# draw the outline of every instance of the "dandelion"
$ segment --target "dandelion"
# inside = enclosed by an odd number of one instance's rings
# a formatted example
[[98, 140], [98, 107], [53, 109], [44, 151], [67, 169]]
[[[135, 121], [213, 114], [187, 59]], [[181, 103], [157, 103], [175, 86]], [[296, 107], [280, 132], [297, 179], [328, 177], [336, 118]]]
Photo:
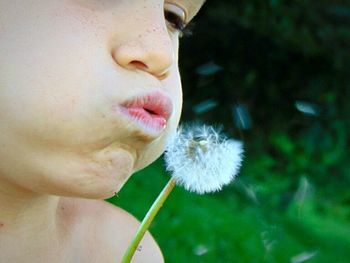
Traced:
[[164, 155], [167, 170], [171, 173], [177, 184], [181, 185], [187, 190], [201, 194], [205, 193], [218, 191], [222, 189], [222, 186], [229, 184], [235, 177], [241, 165], [242, 160], [243, 148], [241, 142], [226, 138], [221, 132], [216, 130], [211, 126], [193, 126], [181, 127], [171, 139], [168, 144], [167, 149]]
[[229, 184], [235, 177], [241, 165], [243, 152], [242, 143], [231, 139], [227, 139], [221, 132], [216, 130], [211, 126], [184, 126], [179, 128], [170, 139], [167, 145], [164, 156], [167, 170], [173, 175], [157, 198], [143, 220], [137, 232], [122, 259], [121, 263], [129, 263], [133, 256], [142, 238], [161, 207], [176, 184], [182, 185], [187, 190], [201, 194], [221, 190], [223, 186]]

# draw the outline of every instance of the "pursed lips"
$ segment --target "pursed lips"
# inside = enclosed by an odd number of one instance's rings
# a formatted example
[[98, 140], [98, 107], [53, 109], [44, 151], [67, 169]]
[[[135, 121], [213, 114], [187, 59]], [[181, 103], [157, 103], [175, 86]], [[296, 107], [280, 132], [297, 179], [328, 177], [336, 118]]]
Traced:
[[173, 105], [171, 99], [167, 96], [160, 92], [154, 92], [143, 95], [134, 97], [120, 104], [119, 108], [122, 114], [129, 118], [132, 121], [142, 130], [147, 133], [150, 133], [156, 135], [160, 133], [166, 126], [168, 121], [172, 114], [173, 110]]

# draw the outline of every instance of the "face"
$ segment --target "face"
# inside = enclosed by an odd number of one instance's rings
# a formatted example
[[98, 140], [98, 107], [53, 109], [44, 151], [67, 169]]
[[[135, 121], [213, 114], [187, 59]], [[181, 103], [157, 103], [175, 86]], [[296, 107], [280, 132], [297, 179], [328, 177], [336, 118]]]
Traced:
[[166, 139], [178, 124], [181, 112], [182, 96], [178, 65], [179, 32], [176, 28], [183, 19], [187, 22], [195, 15], [203, 1], [170, 0], [165, 2], [160, 0], [47, 0], [6, 0], [0, 2], [0, 151], [0, 185], [4, 183], [38, 193], [95, 198], [106, 198], [118, 191], [132, 173], [151, 163], [163, 152]]

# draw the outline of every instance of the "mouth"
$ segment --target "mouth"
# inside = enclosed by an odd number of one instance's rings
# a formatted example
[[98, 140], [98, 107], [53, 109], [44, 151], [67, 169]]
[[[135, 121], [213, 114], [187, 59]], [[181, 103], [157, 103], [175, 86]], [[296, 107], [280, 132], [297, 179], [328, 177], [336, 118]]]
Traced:
[[166, 128], [168, 121], [173, 111], [173, 106], [170, 98], [159, 92], [155, 92], [142, 96], [138, 96], [130, 99], [119, 105], [120, 112], [134, 123], [137, 127], [145, 133], [152, 135], [157, 136]]

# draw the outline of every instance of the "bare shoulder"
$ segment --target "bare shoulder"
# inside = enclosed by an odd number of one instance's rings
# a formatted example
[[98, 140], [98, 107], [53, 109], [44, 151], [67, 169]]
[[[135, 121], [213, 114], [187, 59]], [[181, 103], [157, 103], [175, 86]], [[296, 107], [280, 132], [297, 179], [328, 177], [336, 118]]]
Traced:
[[[87, 245], [87, 249], [89, 253], [89, 262], [116, 262], [120, 261], [132, 238], [136, 232], [140, 223], [137, 219], [127, 212], [105, 201], [99, 200], [76, 199], [74, 207], [78, 210], [78, 219], [82, 234]], [[140, 262], [147, 263], [147, 262], [158, 263], [164, 262], [162, 254], [160, 249], [153, 237], [147, 232], [134, 256], [132, 263]]]

